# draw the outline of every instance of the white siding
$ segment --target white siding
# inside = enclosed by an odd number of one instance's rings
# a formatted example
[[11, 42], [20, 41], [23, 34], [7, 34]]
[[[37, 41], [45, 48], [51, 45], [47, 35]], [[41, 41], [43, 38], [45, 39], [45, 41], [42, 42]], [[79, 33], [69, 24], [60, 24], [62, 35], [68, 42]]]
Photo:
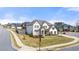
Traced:
[[44, 29], [46, 29], [50, 28], [49, 27], [47, 23], [43, 23], [43, 26], [47, 26], [48, 27]]
[[52, 34], [57, 34], [57, 32], [58, 32], [56, 28], [52, 29], [51, 27], [49, 31], [51, 33], [52, 31]]
[[[33, 35], [39, 35], [39, 31], [37, 32], [34, 30], [39, 30], [40, 28], [40, 24], [37, 22], [36, 21], [33, 25]], [[38, 28], [34, 27], [37, 26], [38, 26]]]

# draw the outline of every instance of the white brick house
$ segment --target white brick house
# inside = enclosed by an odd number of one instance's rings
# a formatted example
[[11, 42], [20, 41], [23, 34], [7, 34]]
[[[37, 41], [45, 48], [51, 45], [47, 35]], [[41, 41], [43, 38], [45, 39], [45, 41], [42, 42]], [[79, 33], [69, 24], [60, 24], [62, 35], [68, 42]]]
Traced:
[[[26, 30], [25, 31], [27, 32], [27, 34], [33, 34], [33, 36], [37, 36], [40, 35], [40, 33], [41, 33], [41, 35], [45, 36], [46, 35], [50, 34], [51, 35], [57, 34], [58, 32], [54, 25], [52, 25], [52, 24], [46, 21], [43, 21], [43, 20], [35, 20], [29, 23], [26, 22]], [[40, 32], [41, 31], [41, 32]]]

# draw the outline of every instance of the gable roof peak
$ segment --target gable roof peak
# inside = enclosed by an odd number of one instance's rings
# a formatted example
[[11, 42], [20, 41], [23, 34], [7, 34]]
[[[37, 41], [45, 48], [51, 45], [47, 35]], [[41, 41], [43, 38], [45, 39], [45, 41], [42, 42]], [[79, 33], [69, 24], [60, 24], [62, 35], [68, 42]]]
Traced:
[[33, 24], [36, 22], [37, 22], [41, 25], [43, 25], [43, 23], [47, 23], [48, 25], [52, 25], [52, 24], [44, 20], [41, 20], [37, 19], [39, 20], [36, 19], [32, 21], [32, 25]]

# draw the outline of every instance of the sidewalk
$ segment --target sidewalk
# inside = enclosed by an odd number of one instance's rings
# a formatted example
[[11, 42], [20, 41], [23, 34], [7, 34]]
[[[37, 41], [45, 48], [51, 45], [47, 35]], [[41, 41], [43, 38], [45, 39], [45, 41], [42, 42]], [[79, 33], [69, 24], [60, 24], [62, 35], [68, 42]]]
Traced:
[[27, 46], [22, 43], [18, 37], [13, 31], [9, 30], [7, 31], [9, 31], [13, 34], [14, 38], [15, 39], [17, 43], [21, 48], [18, 48], [18, 51], [35, 51], [36, 49], [32, 47]]
[[72, 44], [78, 42], [79, 40], [79, 38], [72, 36], [65, 35], [61, 34], [58, 35], [67, 37], [71, 38], [74, 38], [74, 41], [62, 44], [59, 44], [46, 47], [41, 48], [41, 50], [49, 49], [59, 47]]
[[[13, 34], [14, 38], [15, 38], [18, 45], [22, 47], [17, 50], [21, 51], [37, 51], [38, 49], [39, 48], [35, 48], [27, 46], [22, 43], [18, 37], [13, 31], [9, 30], [7, 31], [9, 31]], [[53, 45], [45, 47], [42, 47], [41, 50], [44, 50], [54, 48], [63, 46], [68, 45], [75, 43], [79, 41], [79, 38], [74, 37], [72, 36], [64, 35], [60, 34], [60, 36], [65, 36], [66, 37], [73, 38], [75, 39], [71, 42], [66, 43], [62, 44]]]

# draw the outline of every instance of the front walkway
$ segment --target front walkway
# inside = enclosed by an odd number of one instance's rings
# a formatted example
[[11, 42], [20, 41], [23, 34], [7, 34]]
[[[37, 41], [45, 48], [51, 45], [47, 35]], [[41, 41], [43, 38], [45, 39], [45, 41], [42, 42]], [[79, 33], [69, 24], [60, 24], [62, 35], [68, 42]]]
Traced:
[[[35, 48], [27, 46], [23, 44], [15, 33], [15, 32], [12, 31], [8, 29], [8, 31], [10, 31], [13, 35], [18, 45], [22, 47], [17, 50], [21, 51], [23, 50], [24, 51], [35, 51], [39, 49], [40, 48]], [[61, 34], [59, 35], [71, 38], [73, 38], [75, 39], [71, 42], [66, 43], [62, 44], [52, 45], [53, 46], [42, 47], [41, 50], [51, 49], [52, 48], [59, 47], [72, 44], [78, 42], [79, 40], [79, 38], [78, 38], [71, 36]]]

